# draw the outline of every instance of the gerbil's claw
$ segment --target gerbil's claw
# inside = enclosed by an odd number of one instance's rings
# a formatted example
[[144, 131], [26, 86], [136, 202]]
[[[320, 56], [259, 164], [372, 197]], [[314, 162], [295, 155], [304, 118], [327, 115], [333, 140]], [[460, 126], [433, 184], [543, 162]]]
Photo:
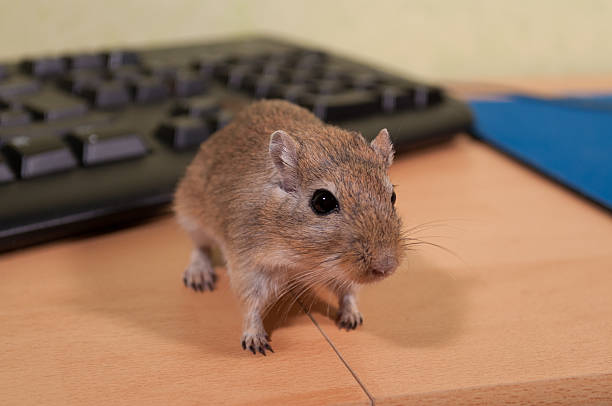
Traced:
[[256, 356], [258, 352], [263, 355], [267, 356], [266, 350], [271, 351], [269, 352], [274, 353], [274, 351], [268, 343], [267, 338], [267, 333], [263, 332], [254, 332], [244, 333], [241, 343], [243, 350], [248, 349]]
[[212, 277], [213, 284], [217, 282], [218, 278], [217, 274], [215, 272], [214, 274], [213, 272]]
[[338, 314], [336, 321], [337, 324], [340, 329], [345, 329], [348, 331], [353, 330], [363, 323], [363, 319], [361, 315], [358, 311], [354, 310], [345, 309], [341, 309]]
[[183, 276], [183, 282], [186, 287], [191, 287], [196, 292], [214, 291], [216, 275], [210, 263], [205, 261], [201, 257], [197, 257], [191, 261], [193, 262], [185, 269]]

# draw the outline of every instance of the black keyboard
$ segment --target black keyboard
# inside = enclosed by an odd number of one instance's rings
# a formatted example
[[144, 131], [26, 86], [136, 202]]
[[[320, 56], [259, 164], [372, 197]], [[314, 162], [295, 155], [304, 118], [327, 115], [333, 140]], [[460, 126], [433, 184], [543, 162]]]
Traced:
[[321, 50], [308, 49], [274, 39], [260, 37], [158, 49], [124, 50], [31, 58], [16, 64], [0, 64], [0, 252], [51, 239], [144, 218], [166, 210], [176, 184], [202, 141], [230, 121], [233, 115], [250, 101], [260, 98], [282, 98], [306, 107], [325, 121], [359, 131], [367, 138], [375, 136], [381, 128], [388, 128], [398, 151], [443, 140], [470, 127], [471, 115], [466, 105], [447, 96], [441, 88], [388, 74], [373, 68]]

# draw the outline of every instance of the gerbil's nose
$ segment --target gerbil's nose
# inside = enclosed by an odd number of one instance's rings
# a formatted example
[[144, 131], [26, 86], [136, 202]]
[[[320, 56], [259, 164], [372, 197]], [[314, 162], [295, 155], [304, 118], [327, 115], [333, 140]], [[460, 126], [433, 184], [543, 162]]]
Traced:
[[392, 255], [388, 254], [380, 257], [375, 260], [372, 264], [372, 271], [375, 275], [380, 276], [387, 276], [393, 273], [397, 267], [398, 263], [396, 257]]

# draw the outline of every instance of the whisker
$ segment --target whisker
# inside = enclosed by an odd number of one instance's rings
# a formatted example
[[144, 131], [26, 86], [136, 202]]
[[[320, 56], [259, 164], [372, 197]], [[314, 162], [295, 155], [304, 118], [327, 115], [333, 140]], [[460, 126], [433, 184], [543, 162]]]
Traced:
[[435, 247], [451, 255], [462, 262], [465, 266], [467, 264], [464, 259], [452, 250], [439, 244], [428, 241], [423, 240], [416, 238], [407, 238], [411, 241], [406, 244], [408, 246], [412, 246], [425, 245]]

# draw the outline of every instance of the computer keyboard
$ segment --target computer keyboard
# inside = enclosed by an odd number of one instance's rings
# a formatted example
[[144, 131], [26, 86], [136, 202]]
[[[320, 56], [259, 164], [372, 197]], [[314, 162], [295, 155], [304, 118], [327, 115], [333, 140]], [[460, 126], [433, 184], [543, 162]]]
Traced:
[[388, 128], [398, 151], [424, 144], [442, 141], [470, 127], [471, 115], [465, 104], [451, 98], [439, 87], [396, 76], [328, 52], [306, 48], [272, 38], [251, 37], [239, 39], [156, 49], [132, 49], [32, 58], [13, 64], [0, 64], [0, 251], [5, 251], [55, 238], [143, 218], [167, 210], [175, 185], [202, 142], [212, 133], [229, 122], [237, 111], [256, 98], [282, 98], [306, 107], [325, 121], [359, 131], [367, 138], [375, 136], [381, 128]]

